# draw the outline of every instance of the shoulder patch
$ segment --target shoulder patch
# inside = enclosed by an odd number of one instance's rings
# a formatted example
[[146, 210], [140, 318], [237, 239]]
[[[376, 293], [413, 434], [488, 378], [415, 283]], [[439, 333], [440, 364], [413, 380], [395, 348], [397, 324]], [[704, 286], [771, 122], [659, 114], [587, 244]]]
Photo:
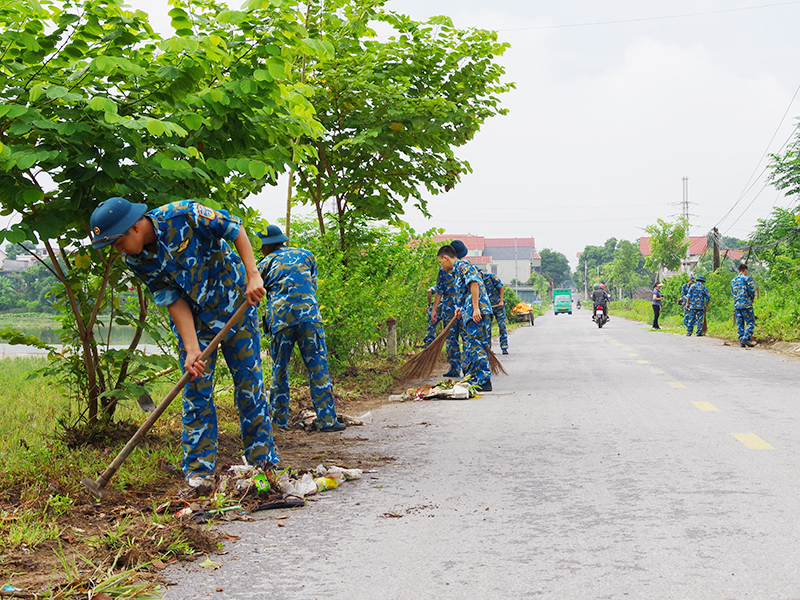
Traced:
[[183, 241], [178, 248], [177, 252], [182, 252], [185, 250], [189, 243], [189, 239], [187, 239]]
[[212, 209], [208, 207], [201, 205], [197, 205], [197, 209], [199, 216], [206, 219], [210, 221], [215, 219], [217, 213]]

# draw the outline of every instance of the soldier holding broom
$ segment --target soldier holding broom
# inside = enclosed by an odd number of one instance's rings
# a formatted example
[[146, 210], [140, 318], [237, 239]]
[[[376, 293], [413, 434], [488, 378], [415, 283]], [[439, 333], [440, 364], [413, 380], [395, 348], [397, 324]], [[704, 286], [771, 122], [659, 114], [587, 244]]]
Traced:
[[492, 314], [492, 309], [480, 271], [474, 265], [457, 257], [456, 250], [450, 245], [440, 247], [437, 257], [441, 267], [445, 272], [453, 275], [455, 282], [455, 296], [456, 316], [460, 316], [461, 324], [463, 328], [463, 367], [465, 379], [469, 380], [470, 384], [478, 386], [478, 391], [492, 391], [491, 374], [491, 367], [489, 359], [490, 334], [483, 320]]

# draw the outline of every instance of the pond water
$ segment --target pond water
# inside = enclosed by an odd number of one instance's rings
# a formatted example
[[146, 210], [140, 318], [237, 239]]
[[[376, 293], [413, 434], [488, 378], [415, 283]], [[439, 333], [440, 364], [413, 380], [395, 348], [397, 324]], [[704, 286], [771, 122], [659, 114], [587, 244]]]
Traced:
[[[26, 334], [35, 336], [44, 342], [61, 350], [58, 333], [61, 324], [57, 321], [44, 319], [39, 322], [33, 322], [25, 321], [20, 324], [15, 324], [5, 317], [0, 324], [0, 328], [11, 327]], [[31, 346], [15, 345], [0, 342], [0, 359], [15, 356], [46, 355], [48, 351]], [[133, 338], [135, 332], [134, 328], [114, 325], [111, 329], [111, 334], [109, 339], [111, 347], [115, 349], [127, 348]], [[139, 343], [139, 349], [146, 353], [160, 353], [159, 347], [148, 335], [144, 334]], [[96, 338], [105, 340], [107, 336], [107, 330], [103, 327], [96, 330]]]

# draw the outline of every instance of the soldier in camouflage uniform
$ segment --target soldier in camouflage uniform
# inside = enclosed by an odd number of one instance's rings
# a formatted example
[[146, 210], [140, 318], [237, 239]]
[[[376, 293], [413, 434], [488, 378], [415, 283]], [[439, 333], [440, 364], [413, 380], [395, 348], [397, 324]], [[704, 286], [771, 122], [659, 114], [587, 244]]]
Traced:
[[500, 347], [504, 355], [508, 355], [508, 341], [504, 303], [504, 287], [502, 282], [496, 274], [484, 272], [482, 274], [485, 287], [491, 304], [492, 314], [488, 316], [486, 320], [490, 335], [493, 317], [497, 321], [499, 334]]
[[[217, 417], [212, 395], [217, 351], [213, 352], [206, 362], [198, 361], [200, 354], [244, 302], [251, 304], [242, 320], [232, 328], [219, 345], [234, 380], [236, 405], [239, 413], [245, 457], [250, 464], [268, 467], [277, 462], [262, 375], [258, 321], [256, 306], [265, 292], [248, 237], [239, 219], [222, 210], [214, 210], [192, 201], [179, 201], [148, 211], [145, 204], [133, 204], [122, 198], [112, 198], [98, 205], [92, 215], [93, 247], [100, 248], [110, 245], [125, 255], [126, 264], [149, 288], [157, 305], [168, 307], [173, 331], [177, 339], [182, 369], [192, 375], [183, 395], [183, 469], [187, 482], [180, 494], [187, 496], [202, 495], [213, 488], [217, 450]], [[239, 253], [238, 257], [230, 248], [228, 241], [233, 242]]]
[[333, 387], [328, 370], [326, 341], [316, 294], [317, 288], [317, 266], [313, 254], [305, 249], [285, 247], [284, 242], [289, 240], [276, 225], [270, 225], [265, 234], [259, 233], [265, 258], [259, 262], [258, 267], [263, 277], [267, 301], [265, 328], [271, 339], [270, 349], [273, 364], [272, 381], [270, 388], [270, 406], [273, 422], [277, 427], [286, 428], [288, 424], [290, 400], [288, 365], [296, 343], [309, 375], [310, 396], [317, 415], [318, 428], [324, 432], [345, 430], [345, 424], [338, 422], [332, 391]]
[[480, 273], [476, 267], [467, 261], [458, 259], [452, 246], [444, 246], [439, 249], [437, 257], [442, 268], [455, 277], [456, 305], [456, 314], [461, 317], [464, 344], [463, 361], [464, 375], [472, 385], [479, 385], [479, 391], [492, 391], [491, 374], [488, 353], [491, 341], [488, 330], [483, 320], [491, 314], [491, 305]]
[[748, 266], [742, 263], [738, 268], [738, 273], [731, 283], [731, 289], [734, 301], [734, 315], [737, 328], [737, 332], [741, 347], [752, 347], [756, 345], [752, 338], [755, 325], [755, 317], [753, 307], [753, 301], [755, 297], [755, 286], [753, 280], [748, 274]]
[[697, 336], [703, 336], [702, 327], [705, 312], [707, 305], [710, 300], [710, 295], [705, 285], [705, 278], [702, 276], [697, 276], [696, 281], [689, 289], [687, 301], [687, 309], [690, 313], [687, 328], [687, 336], [691, 336], [694, 328]]
[[[440, 267], [437, 276], [437, 282], [434, 287], [435, 293], [434, 301], [430, 319], [434, 322], [437, 318], [445, 325], [453, 318], [457, 307], [455, 297], [455, 277]], [[459, 338], [463, 338], [463, 327], [461, 319], [456, 319], [448, 335], [446, 342], [446, 355], [450, 366], [448, 372], [444, 373], [442, 377], [450, 377], [457, 378], [461, 377], [462, 363], [462, 355], [459, 343]], [[452, 240], [451, 245], [455, 249], [458, 260], [467, 255], [467, 247], [459, 240]]]
[[694, 275], [689, 275], [689, 281], [683, 285], [681, 289], [679, 303], [683, 305], [684, 309], [684, 318], [683, 322], [685, 327], [688, 329], [689, 325], [689, 320], [690, 314], [687, 303], [689, 290], [694, 283]]

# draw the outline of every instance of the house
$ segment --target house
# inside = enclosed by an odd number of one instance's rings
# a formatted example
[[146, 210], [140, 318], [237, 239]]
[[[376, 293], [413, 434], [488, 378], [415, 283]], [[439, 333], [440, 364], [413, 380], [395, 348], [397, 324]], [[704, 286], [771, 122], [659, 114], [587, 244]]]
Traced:
[[[708, 247], [708, 241], [706, 236], [689, 236], [689, 243], [688, 256], [683, 262], [679, 272], [691, 272], [697, 267], [702, 257], [713, 250]], [[730, 259], [732, 261], [741, 261], [745, 255], [745, 251], [740, 249], [720, 249], [720, 260]], [[640, 251], [645, 256], [650, 256], [650, 237], [640, 237]], [[667, 272], [665, 277], [672, 273]]]
[[521, 282], [527, 282], [532, 272], [541, 273], [541, 258], [535, 248], [535, 241], [533, 237], [519, 238], [488, 238], [472, 235], [447, 234], [434, 236], [434, 241], [443, 243], [453, 239], [460, 239], [468, 249], [468, 253], [465, 259], [477, 266], [480, 270], [497, 274], [503, 283], [509, 283], [514, 280]]

